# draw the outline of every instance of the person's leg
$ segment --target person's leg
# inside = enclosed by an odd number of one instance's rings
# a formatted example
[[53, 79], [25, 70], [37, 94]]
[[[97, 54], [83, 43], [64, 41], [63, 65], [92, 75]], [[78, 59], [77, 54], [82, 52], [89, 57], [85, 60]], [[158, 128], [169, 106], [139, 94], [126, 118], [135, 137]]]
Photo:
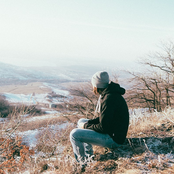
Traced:
[[[70, 135], [70, 138], [72, 144], [75, 157], [77, 161], [79, 161], [78, 158], [78, 156], [80, 156], [81, 160], [86, 160], [84, 159], [93, 155], [93, 149], [91, 144], [81, 142], [81, 143], [78, 141], [74, 139], [73, 138], [71, 135], [73, 134], [73, 130]], [[77, 127], [78, 127], [80, 123], [85, 123], [90, 119], [86, 119], [82, 118], [78, 120]], [[78, 155], [76, 154], [81, 154], [79, 155]]]
[[[82, 131], [78, 133], [75, 132], [79, 129], [77, 128], [78, 129], [73, 129], [70, 134], [70, 139], [73, 149], [74, 155], [77, 161], [79, 162], [84, 161], [86, 156], [85, 155], [85, 151], [84, 142], [81, 141], [80, 138], [75, 138], [77, 137], [73, 135], [78, 134], [79, 134], [79, 137], [83, 136], [83, 131]], [[78, 130], [82, 130], [84, 129], [80, 129]]]
[[75, 155], [76, 160], [79, 161], [78, 159], [80, 159], [80, 161], [84, 161], [86, 156], [85, 153], [85, 149], [84, 144], [86, 144], [91, 145], [89, 146], [96, 145], [111, 148], [115, 148], [119, 146], [118, 144], [113, 141], [111, 137], [107, 134], [102, 134], [89, 129], [80, 129], [76, 128], [78, 129], [73, 129], [70, 134], [70, 140], [72, 144], [74, 153]]
[[[93, 154], [93, 150], [92, 145], [88, 143], [84, 143], [83, 145], [84, 145], [85, 156], [88, 157], [92, 156]], [[82, 118], [80, 119], [79, 120], [77, 124], [77, 128], [78, 127], [80, 123], [86, 123], [89, 119]]]

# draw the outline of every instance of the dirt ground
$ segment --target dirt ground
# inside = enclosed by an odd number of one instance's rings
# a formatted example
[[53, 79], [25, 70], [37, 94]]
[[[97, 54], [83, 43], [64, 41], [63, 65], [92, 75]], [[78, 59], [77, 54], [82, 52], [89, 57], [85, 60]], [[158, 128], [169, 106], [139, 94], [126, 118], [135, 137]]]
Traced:
[[[41, 83], [43, 82], [31, 82], [33, 83], [28, 83], [25, 85], [21, 84], [23, 85], [10, 85], [0, 86], [0, 95], [1, 93], [5, 93], [22, 94], [29, 94], [33, 93], [40, 94], [49, 93], [53, 91], [48, 87], [43, 85], [45, 84]], [[89, 83], [85, 82], [68, 82], [64, 83], [60, 83], [59, 86], [63, 86], [61, 87], [65, 88], [69, 90], [72, 89], [76, 89], [81, 87], [85, 85], [89, 85]]]
[[0, 93], [6, 93], [21, 94], [29, 94], [34, 93], [39, 94], [48, 93], [52, 91], [51, 89], [45, 86], [44, 86], [42, 82], [31, 82], [33, 83], [29, 83], [25, 85], [12, 85], [0, 86]]

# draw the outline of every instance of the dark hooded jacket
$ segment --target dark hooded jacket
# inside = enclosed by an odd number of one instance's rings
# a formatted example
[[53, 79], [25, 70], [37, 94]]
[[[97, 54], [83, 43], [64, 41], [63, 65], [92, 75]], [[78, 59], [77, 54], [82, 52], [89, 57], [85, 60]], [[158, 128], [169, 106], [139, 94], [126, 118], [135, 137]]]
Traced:
[[84, 126], [85, 129], [91, 129], [97, 132], [105, 134], [109, 134], [112, 139], [117, 143], [119, 144], [123, 144], [125, 140], [127, 134], [129, 123], [129, 114], [128, 107], [125, 100], [121, 95], [125, 94], [125, 89], [121, 87], [120, 86], [119, 84], [112, 82], [111, 82], [106, 89], [102, 92], [101, 97], [101, 106], [100, 110], [99, 117], [96, 118], [88, 121]]

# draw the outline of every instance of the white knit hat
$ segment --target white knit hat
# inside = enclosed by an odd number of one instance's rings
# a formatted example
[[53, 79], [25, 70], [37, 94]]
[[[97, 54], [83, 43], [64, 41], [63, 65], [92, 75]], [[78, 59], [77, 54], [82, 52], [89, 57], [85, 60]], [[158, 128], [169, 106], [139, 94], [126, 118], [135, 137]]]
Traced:
[[103, 71], [99, 71], [97, 72], [92, 76], [92, 80], [91, 81], [93, 86], [99, 88], [106, 88], [108, 86], [109, 82], [109, 76], [107, 72]]

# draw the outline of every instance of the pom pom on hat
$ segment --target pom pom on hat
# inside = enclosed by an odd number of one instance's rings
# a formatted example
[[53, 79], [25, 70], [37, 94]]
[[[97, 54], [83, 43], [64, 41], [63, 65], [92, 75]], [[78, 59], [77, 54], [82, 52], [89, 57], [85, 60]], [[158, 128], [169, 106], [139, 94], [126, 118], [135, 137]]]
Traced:
[[107, 72], [103, 71], [99, 71], [97, 72], [92, 76], [92, 80], [91, 81], [93, 86], [97, 88], [106, 88], [108, 86], [109, 82], [109, 76]]

